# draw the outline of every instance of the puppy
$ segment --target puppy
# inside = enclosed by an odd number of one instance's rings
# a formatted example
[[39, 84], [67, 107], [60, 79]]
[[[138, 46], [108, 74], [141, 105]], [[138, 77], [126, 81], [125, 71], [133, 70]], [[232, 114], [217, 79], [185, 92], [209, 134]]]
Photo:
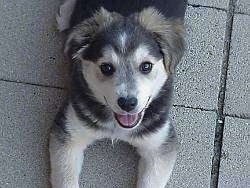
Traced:
[[123, 140], [136, 147], [141, 157], [139, 164], [137, 188], [164, 188], [170, 176], [175, 163], [177, 150], [177, 142], [175, 132], [169, 116], [169, 110], [171, 106], [172, 84], [176, 66], [183, 56], [184, 46], [184, 31], [183, 20], [187, 2], [183, 0], [129, 0], [125, 1], [117, 0], [66, 0], [61, 6], [57, 18], [60, 31], [66, 34], [64, 51], [66, 56], [71, 63], [71, 78], [70, 91], [68, 97], [56, 116], [50, 137], [51, 183], [53, 188], [79, 188], [78, 180], [82, 165], [83, 157], [83, 151], [91, 144], [99, 139], [106, 138]]

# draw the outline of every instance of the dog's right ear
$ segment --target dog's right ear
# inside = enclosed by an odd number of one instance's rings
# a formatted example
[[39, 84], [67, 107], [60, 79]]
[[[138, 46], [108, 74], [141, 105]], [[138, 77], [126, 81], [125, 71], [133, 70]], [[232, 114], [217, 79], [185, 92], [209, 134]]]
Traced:
[[122, 17], [118, 13], [110, 12], [103, 8], [100, 8], [100, 10], [93, 14], [94, 15], [90, 18], [85, 20], [84, 21], [73, 28], [71, 33], [68, 35], [64, 48], [64, 52], [67, 57], [71, 59], [79, 57], [80, 54], [86, 49], [93, 39], [97, 33], [109, 26], [112, 23], [121, 18]]

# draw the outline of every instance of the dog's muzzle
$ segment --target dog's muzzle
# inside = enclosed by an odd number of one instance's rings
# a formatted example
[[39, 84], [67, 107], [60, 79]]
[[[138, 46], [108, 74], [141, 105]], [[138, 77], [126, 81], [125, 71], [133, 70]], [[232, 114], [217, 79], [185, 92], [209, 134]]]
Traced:
[[[140, 121], [142, 118], [144, 114], [145, 109], [148, 107], [151, 97], [151, 95], [148, 99], [146, 104], [144, 108], [138, 113], [130, 113], [126, 112], [121, 114], [117, 113], [114, 110], [113, 113], [116, 120], [119, 124], [122, 127], [127, 129], [135, 127]], [[109, 106], [108, 102], [105, 96], [104, 95], [104, 100], [105, 100], [107, 105]], [[137, 105], [137, 100], [136, 103]]]

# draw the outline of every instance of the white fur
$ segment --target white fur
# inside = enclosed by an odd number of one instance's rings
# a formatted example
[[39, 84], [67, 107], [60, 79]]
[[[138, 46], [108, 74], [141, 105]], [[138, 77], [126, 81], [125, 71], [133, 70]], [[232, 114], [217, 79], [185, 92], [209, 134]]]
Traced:
[[136, 48], [133, 54], [134, 61], [137, 62], [137, 66], [138, 65], [144, 61], [148, 60], [149, 62], [149, 57], [152, 57], [149, 54], [150, 52], [147, 46], [143, 44], [141, 44], [141, 45], [137, 47], [137, 50]]
[[124, 31], [123, 33], [121, 33], [119, 37], [121, 45], [122, 52], [123, 51], [127, 50], [126, 49], [126, 45], [127, 35]]
[[158, 62], [154, 64], [152, 71], [150, 76], [146, 76], [140, 75], [136, 80], [137, 85], [141, 86], [137, 88], [139, 89], [138, 93], [140, 93], [140, 97], [142, 102], [144, 102], [140, 105], [144, 106], [146, 102], [150, 95], [152, 101], [152, 99], [154, 99], [159, 92], [163, 85], [167, 79], [167, 75], [165, 69], [164, 70], [163, 60], [159, 60]]
[[78, 179], [81, 170], [82, 162], [82, 149], [85, 147], [79, 147], [79, 145], [75, 143], [69, 143], [68, 145], [64, 145], [60, 146], [62, 144], [58, 142], [54, 136], [50, 136], [50, 151], [51, 173], [51, 184], [53, 188], [79, 188]]
[[154, 57], [150, 55], [147, 46], [143, 45], [140, 45], [135, 51], [133, 56], [134, 60], [137, 64], [137, 69], [142, 62], [148, 61], [152, 63], [153, 64], [153, 68], [150, 74], [146, 76], [140, 73], [137, 74], [139, 75], [135, 77], [136, 82], [139, 87], [138, 88], [138, 93], [139, 103], [138, 105], [142, 108], [146, 105], [148, 98], [151, 97], [151, 100], [157, 95], [168, 77], [164, 68], [163, 61], [162, 59], [158, 60]]
[[53, 134], [50, 138], [50, 149], [51, 171], [51, 183], [53, 188], [79, 188], [78, 180], [82, 165], [83, 157], [83, 152], [87, 147], [91, 143], [98, 138], [98, 135], [93, 131], [89, 129], [82, 125], [82, 122], [77, 117], [71, 105], [67, 109], [67, 122], [66, 126], [67, 130], [71, 135], [70, 140], [67, 140], [65, 144], [60, 143]]
[[159, 131], [154, 134], [152, 134], [141, 139], [135, 140], [132, 144], [136, 147], [139, 154], [140, 154], [141, 158], [139, 162], [139, 172], [138, 177], [137, 188], [164, 188], [170, 176], [175, 163], [177, 152], [175, 143], [171, 143], [169, 148], [165, 148], [165, 152], [161, 147], [164, 142], [166, 142], [166, 138], [168, 138], [169, 130], [169, 122], [166, 122], [165, 126]]
[[[138, 91], [134, 91], [138, 100], [138, 105], [135, 111], [139, 112], [146, 107], [149, 97], [151, 97], [151, 100], [158, 94], [162, 86], [168, 77], [163, 64], [163, 60], [157, 60], [156, 58], [149, 54], [149, 51], [146, 45], [140, 45], [131, 56], [127, 58], [134, 60], [132, 65], [136, 72], [134, 78], [136, 82]], [[90, 88], [94, 93], [96, 98], [104, 104], [108, 101], [108, 105], [112, 108], [114, 112], [123, 113], [117, 104], [117, 99], [125, 93], [127, 87], [126, 86], [127, 83], [125, 79], [124, 82], [119, 85], [116, 84], [116, 74], [110, 78], [105, 78], [100, 71], [100, 68], [94, 63], [88, 63], [88, 66], [83, 68], [83, 74]], [[123, 62], [121, 57], [110, 47], [106, 47], [103, 53], [103, 57], [98, 60], [97, 64], [99, 65], [103, 62], [108, 62], [113, 63], [116, 69], [121, 68]], [[149, 75], [145, 75], [139, 72], [139, 68], [140, 64], [145, 61], [151, 61], [154, 65], [152, 71]], [[84, 59], [82, 64], [87, 64], [87, 63]], [[107, 101], [103, 98], [105, 97]]]
[[166, 122], [165, 126], [159, 131], [148, 136], [135, 138], [132, 139], [124, 134], [125, 132], [116, 128], [110, 132], [94, 131], [84, 126], [84, 122], [80, 121], [76, 115], [71, 105], [67, 109], [67, 125], [66, 123], [67, 130], [71, 135], [70, 139], [63, 144], [59, 142], [53, 134], [51, 135], [50, 142], [51, 172], [51, 182], [53, 188], [79, 188], [79, 184], [78, 182], [83, 160], [83, 154], [88, 145], [98, 139], [106, 137], [113, 139], [120, 139], [128, 142], [136, 147], [141, 157], [139, 164], [139, 170], [137, 188], [164, 188], [168, 180], [175, 162], [176, 152], [175, 144], [163, 152], [161, 148], [162, 144], [166, 141], [169, 133], [169, 122]]
[[164, 188], [166, 185], [170, 177], [173, 168], [175, 163], [177, 152], [173, 151], [163, 156], [159, 152], [153, 151], [148, 150], [146, 155], [141, 155], [141, 158], [139, 162], [139, 171], [137, 184], [137, 188]]

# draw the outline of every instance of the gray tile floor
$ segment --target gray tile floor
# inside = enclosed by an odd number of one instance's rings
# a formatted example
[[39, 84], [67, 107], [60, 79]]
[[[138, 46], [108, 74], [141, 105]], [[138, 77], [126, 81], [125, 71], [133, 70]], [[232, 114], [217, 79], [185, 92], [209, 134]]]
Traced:
[[[175, 188], [198, 187], [209, 187], [211, 180], [211, 169], [220, 170], [218, 184], [220, 188], [246, 188], [250, 186], [250, 136], [250, 110], [249, 72], [250, 68], [250, 5], [248, 0], [238, 0], [233, 19], [233, 25], [227, 24], [232, 18], [226, 10], [232, 10], [232, 4], [228, 5], [228, 1], [206, 0], [200, 1], [190, 0], [186, 19], [188, 48], [184, 58], [178, 69], [176, 79], [174, 106], [172, 116], [178, 133], [180, 148], [177, 163], [170, 181], [167, 187]], [[67, 82], [67, 65], [60, 54], [61, 41], [56, 30], [54, 15], [59, 1], [0, 0], [0, 124], [0, 188], [49, 188], [49, 182], [48, 131], [57, 110], [66, 93], [65, 87]], [[82, 188], [129, 188], [135, 186], [138, 156], [133, 148], [122, 142], [116, 143], [113, 148], [109, 140], [103, 140], [90, 147], [86, 154], [81, 180]], [[214, 131], [224, 127], [223, 142], [221, 156], [221, 167], [216, 166], [217, 152], [221, 145], [220, 140], [216, 139], [216, 148], [214, 148], [214, 141], [215, 135], [222, 135], [221, 131]], [[212, 175], [213, 183], [211, 187], [215, 187], [216, 179], [218, 174]], [[231, 48], [226, 48], [225, 41], [229, 43]], [[219, 93], [225, 94], [225, 98], [221, 97]]]
[[222, 158], [220, 171], [221, 171], [220, 175], [219, 186], [222, 187], [231, 187], [244, 188], [249, 187], [250, 183], [250, 133], [250, 124], [249, 120], [243, 119], [238, 118], [226, 117], [225, 126], [224, 139], [224, 143], [222, 149]]

